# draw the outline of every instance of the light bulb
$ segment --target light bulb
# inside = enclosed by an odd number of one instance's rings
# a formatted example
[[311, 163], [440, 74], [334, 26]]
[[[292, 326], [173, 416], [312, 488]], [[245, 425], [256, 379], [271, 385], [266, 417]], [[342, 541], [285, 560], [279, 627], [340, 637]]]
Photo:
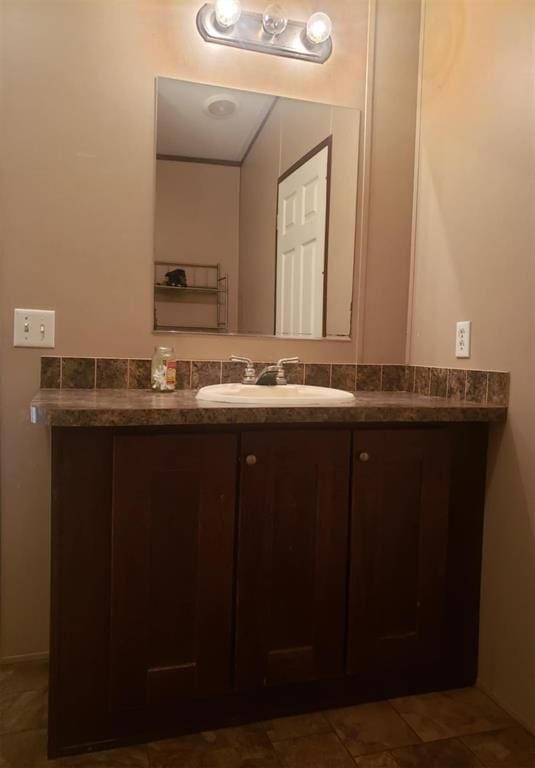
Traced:
[[280, 35], [286, 29], [288, 21], [285, 10], [280, 5], [275, 3], [268, 6], [263, 13], [263, 26], [266, 33], [273, 36]]
[[241, 15], [241, 5], [239, 0], [216, 0], [215, 5], [215, 13], [217, 24], [222, 28], [227, 29], [235, 25], [238, 21]]
[[314, 44], [320, 44], [328, 40], [332, 32], [332, 22], [328, 15], [322, 12], [315, 13], [308, 19], [306, 29], [306, 35], [309, 41]]

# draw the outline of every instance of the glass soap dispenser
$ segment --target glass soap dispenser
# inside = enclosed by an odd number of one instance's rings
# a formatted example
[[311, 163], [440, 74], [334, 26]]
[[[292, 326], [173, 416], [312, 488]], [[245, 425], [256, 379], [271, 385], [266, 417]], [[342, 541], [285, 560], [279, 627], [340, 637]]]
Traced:
[[163, 392], [175, 391], [176, 382], [176, 357], [174, 349], [175, 348], [160, 346], [155, 348], [152, 359], [151, 374], [151, 386], [154, 391]]

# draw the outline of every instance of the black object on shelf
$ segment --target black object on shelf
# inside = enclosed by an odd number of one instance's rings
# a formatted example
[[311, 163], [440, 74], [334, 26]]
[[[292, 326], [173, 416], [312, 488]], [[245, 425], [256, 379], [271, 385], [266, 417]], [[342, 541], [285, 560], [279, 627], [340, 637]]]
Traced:
[[167, 285], [175, 287], [187, 287], [186, 273], [184, 269], [177, 268], [166, 273], [165, 276], [167, 279]]

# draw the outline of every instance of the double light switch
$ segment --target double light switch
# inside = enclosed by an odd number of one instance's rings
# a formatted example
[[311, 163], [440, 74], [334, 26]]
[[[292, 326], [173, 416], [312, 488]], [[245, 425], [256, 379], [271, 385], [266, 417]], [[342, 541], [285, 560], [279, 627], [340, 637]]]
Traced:
[[14, 347], [36, 347], [53, 348], [55, 345], [55, 311], [49, 310], [21, 309], [14, 309]]

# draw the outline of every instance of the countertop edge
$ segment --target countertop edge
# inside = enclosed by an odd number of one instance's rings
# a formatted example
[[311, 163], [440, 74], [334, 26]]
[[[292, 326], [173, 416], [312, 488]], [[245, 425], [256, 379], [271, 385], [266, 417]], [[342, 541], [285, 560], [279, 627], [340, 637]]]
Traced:
[[499, 423], [505, 421], [508, 407], [489, 405], [464, 405], [447, 401], [437, 402], [437, 398], [428, 398], [429, 402], [415, 404], [403, 403], [385, 403], [384, 393], [378, 393], [378, 403], [369, 402], [346, 406], [306, 406], [302, 407], [260, 406], [226, 406], [159, 408], [155, 407], [143, 408], [84, 407], [73, 405], [31, 402], [31, 421], [35, 424], [51, 427], [115, 427], [180, 426], [274, 424], [341, 424], [382, 422], [386, 423], [475, 422]]

